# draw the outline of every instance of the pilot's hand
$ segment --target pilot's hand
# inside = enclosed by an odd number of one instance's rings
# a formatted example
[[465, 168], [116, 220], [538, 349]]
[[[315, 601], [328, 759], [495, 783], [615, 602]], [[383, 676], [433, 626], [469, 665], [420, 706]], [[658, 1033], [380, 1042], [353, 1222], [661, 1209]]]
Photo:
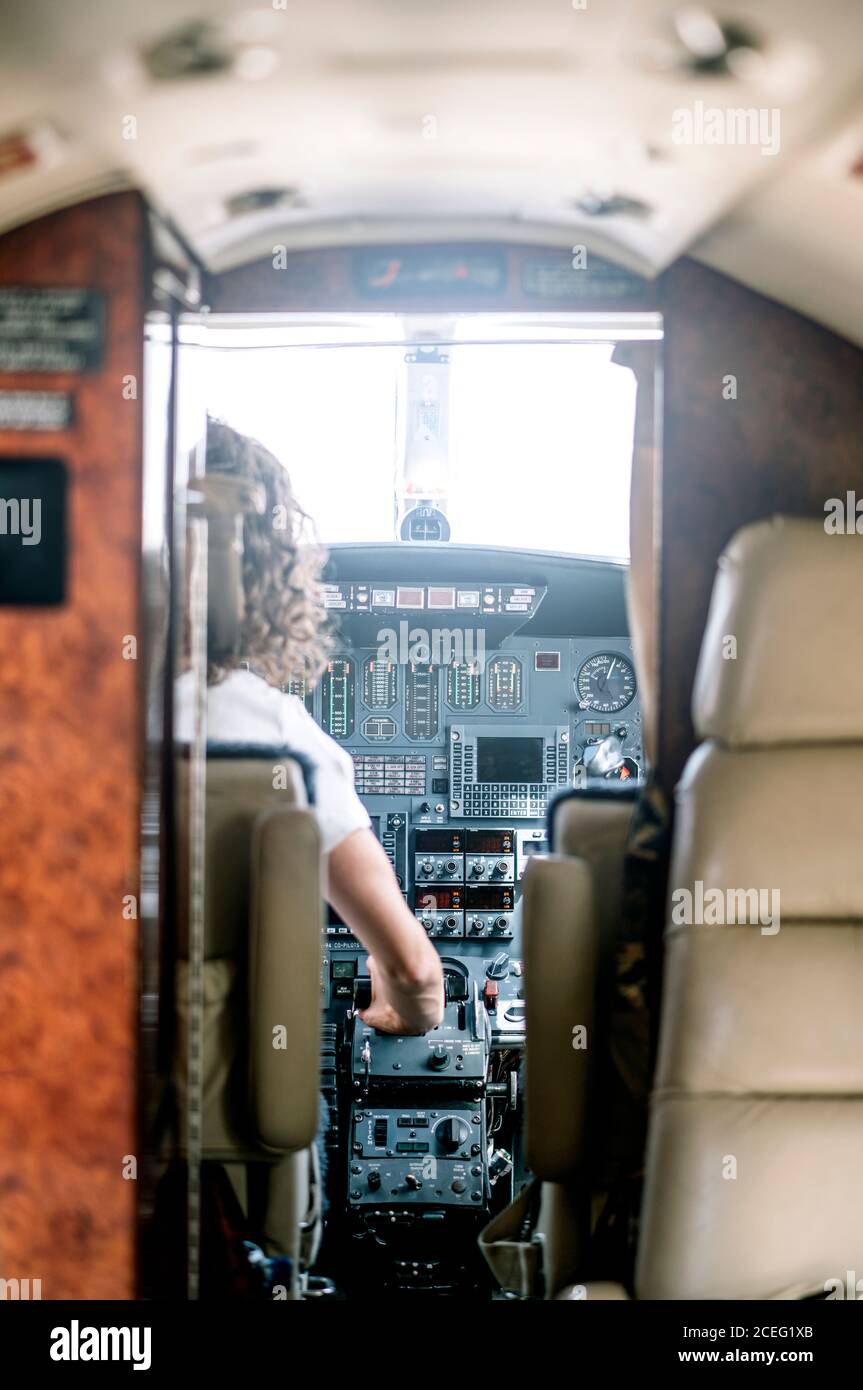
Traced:
[[425, 1031], [412, 1025], [404, 1020], [397, 1011], [386, 999], [380, 973], [373, 958], [369, 956], [366, 963], [371, 982], [372, 997], [370, 1005], [365, 1010], [359, 1011], [359, 1016], [366, 1025], [390, 1034], [419, 1036]]

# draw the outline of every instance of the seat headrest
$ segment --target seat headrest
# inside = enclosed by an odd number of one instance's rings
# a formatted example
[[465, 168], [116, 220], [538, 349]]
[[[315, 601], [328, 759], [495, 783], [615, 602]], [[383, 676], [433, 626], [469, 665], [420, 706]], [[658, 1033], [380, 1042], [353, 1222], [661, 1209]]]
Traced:
[[776, 517], [744, 527], [733, 537], [719, 562], [694, 685], [693, 720], [698, 735], [732, 747], [863, 741], [863, 535], [826, 533], [823, 520]]
[[208, 657], [213, 660], [236, 654], [245, 608], [242, 571], [243, 553], [243, 515], [250, 513], [261, 515], [265, 507], [265, 494], [262, 486], [249, 479], [209, 473], [193, 479], [189, 486], [188, 509], [191, 515], [202, 517], [208, 521], [208, 622], [207, 646]]

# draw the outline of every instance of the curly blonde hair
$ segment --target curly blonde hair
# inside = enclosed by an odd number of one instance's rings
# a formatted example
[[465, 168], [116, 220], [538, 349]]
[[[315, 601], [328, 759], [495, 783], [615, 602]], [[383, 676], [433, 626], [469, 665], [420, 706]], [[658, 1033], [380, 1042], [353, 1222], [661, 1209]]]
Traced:
[[274, 686], [284, 687], [294, 680], [305, 680], [310, 689], [325, 668], [332, 643], [327, 613], [324, 607], [321, 574], [328, 555], [315, 541], [311, 521], [295, 497], [288, 473], [275, 456], [254, 439], [240, 434], [221, 420], [207, 418], [206, 472], [249, 479], [262, 485], [267, 499], [263, 514], [248, 514], [244, 520], [243, 580], [245, 607], [237, 653], [230, 661], [210, 663], [208, 682], [216, 685], [233, 670], [246, 665]]

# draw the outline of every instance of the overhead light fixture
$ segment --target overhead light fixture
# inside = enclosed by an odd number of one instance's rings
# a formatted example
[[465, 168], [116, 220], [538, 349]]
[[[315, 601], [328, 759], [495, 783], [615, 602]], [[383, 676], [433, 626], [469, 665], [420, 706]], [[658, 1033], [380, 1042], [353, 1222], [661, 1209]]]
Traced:
[[293, 209], [305, 207], [307, 203], [298, 187], [285, 186], [280, 188], [262, 188], [250, 190], [234, 195], [226, 200], [225, 207], [230, 217], [239, 217], [266, 210], [279, 209]]
[[687, 72], [693, 75], [751, 77], [763, 66], [763, 41], [755, 32], [736, 20], [722, 20], [704, 5], [682, 5], [672, 13], [670, 33], [642, 45], [642, 58], [653, 70]]
[[693, 58], [708, 63], [714, 62], [726, 56], [728, 48], [722, 26], [709, 10], [696, 6], [685, 6], [675, 12], [672, 21], [674, 29], [680, 41]]
[[193, 77], [209, 76], [226, 72], [233, 68], [237, 55], [237, 50], [220, 26], [207, 21], [197, 21], [174, 30], [142, 51], [142, 60], [150, 76], [158, 81], [169, 81]]
[[642, 200], [619, 193], [602, 193], [588, 191], [575, 200], [574, 206], [580, 212], [591, 217], [600, 217], [620, 215], [642, 218], [648, 216], [651, 211], [650, 206]]

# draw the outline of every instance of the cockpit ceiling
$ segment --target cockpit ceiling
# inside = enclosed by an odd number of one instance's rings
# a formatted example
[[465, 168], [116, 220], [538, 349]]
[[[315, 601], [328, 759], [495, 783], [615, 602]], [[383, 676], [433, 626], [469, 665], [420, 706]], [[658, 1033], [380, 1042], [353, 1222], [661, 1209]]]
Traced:
[[[236, 0], [150, 0], [142, 6], [99, 0], [58, 7], [55, 0], [0, 0], [0, 228], [123, 183], [138, 186], [170, 216], [213, 270], [227, 268], [279, 245], [302, 246], [437, 236], [584, 244], [653, 275], [685, 251], [857, 339], [863, 340], [863, 10], [858, 0], [744, 0], [727, 11], [655, 0], [444, 0], [406, 5], [400, 0], [275, 0], [255, 6]], [[722, 39], [715, 20], [734, 22]]]

